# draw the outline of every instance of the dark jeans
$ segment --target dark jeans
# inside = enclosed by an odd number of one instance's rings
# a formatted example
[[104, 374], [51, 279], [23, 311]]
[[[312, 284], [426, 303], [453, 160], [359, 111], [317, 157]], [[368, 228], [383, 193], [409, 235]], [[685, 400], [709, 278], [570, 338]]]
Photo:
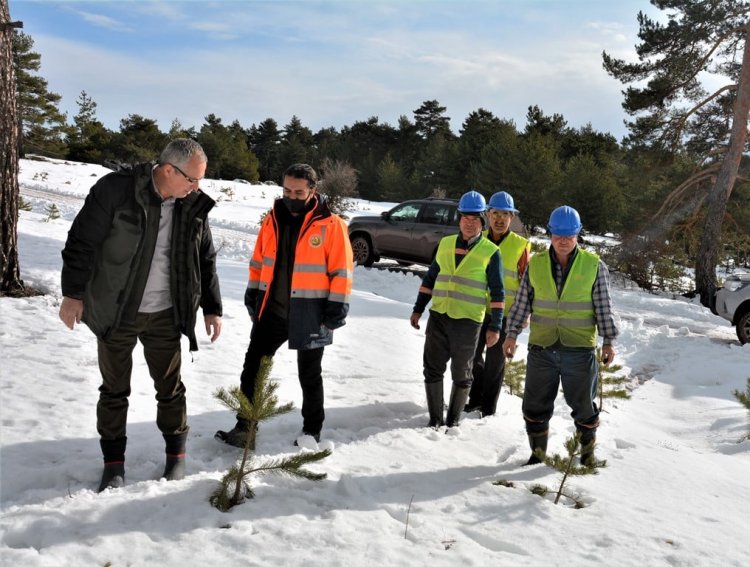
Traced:
[[[262, 356], [273, 357], [280, 346], [288, 340], [288, 321], [270, 312], [263, 313], [263, 317], [254, 324], [251, 333], [250, 343], [246, 354], [240, 380], [242, 393], [252, 402], [254, 395], [256, 380]], [[325, 417], [324, 408], [324, 391], [322, 377], [322, 360], [324, 347], [314, 349], [297, 351], [298, 374], [303, 396], [302, 408], [303, 430], [310, 434], [320, 434]]]
[[426, 383], [442, 381], [446, 370], [448, 361], [451, 360], [451, 375], [454, 385], [466, 387], [472, 383], [472, 363], [480, 327], [480, 323], [465, 319], [454, 319], [445, 314], [430, 311], [426, 329], [426, 337], [423, 357], [424, 377]]
[[554, 411], [554, 403], [561, 383], [566, 402], [572, 410], [571, 415], [579, 430], [594, 430], [598, 425], [598, 409], [594, 401], [597, 394], [598, 384], [598, 366], [595, 349], [583, 348], [555, 347], [543, 348], [530, 344], [528, 354], [525, 387], [522, 406], [523, 415], [526, 422], [526, 429], [529, 434], [539, 434], [547, 432], [549, 423]]
[[480, 330], [473, 362], [473, 381], [467, 406], [479, 406], [483, 415], [495, 415], [497, 404], [503, 383], [505, 370], [505, 362], [506, 358], [502, 348], [502, 344], [506, 337], [505, 333], [501, 333], [498, 341], [493, 347], [486, 349], [485, 357], [486, 333], [491, 319], [486, 318]]
[[125, 438], [129, 395], [131, 391], [132, 353], [139, 339], [143, 346], [145, 359], [156, 391], [157, 409], [157, 426], [164, 435], [179, 435], [188, 431], [185, 392], [185, 387], [181, 380], [181, 356], [180, 333], [174, 322], [173, 309], [153, 313], [138, 313], [133, 323], [124, 323], [105, 340], [98, 340], [98, 360], [103, 382], [99, 389], [100, 395], [97, 407], [97, 429], [103, 441]]

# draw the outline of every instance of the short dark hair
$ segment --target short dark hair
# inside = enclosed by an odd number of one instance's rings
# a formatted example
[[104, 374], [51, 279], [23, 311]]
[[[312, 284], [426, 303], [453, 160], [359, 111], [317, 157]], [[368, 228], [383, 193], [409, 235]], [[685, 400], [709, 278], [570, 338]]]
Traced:
[[[315, 189], [317, 185], [318, 179], [317, 173], [310, 165], [302, 163], [297, 163], [288, 167], [282, 176], [287, 178], [287, 176], [298, 179], [306, 179], [309, 188]], [[283, 177], [282, 179], [282, 186], [283, 184]]]

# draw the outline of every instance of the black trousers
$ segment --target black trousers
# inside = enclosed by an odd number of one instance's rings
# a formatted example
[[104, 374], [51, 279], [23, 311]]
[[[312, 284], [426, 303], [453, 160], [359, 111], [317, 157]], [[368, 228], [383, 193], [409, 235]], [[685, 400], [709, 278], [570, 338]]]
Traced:
[[428, 383], [435, 382], [442, 382], [449, 360], [452, 382], [457, 386], [463, 387], [470, 386], [472, 382], [472, 363], [480, 328], [480, 323], [465, 319], [454, 319], [445, 314], [438, 313], [431, 310], [427, 321], [425, 345], [423, 355], [423, 367], [424, 381]]
[[506, 358], [502, 348], [503, 343], [506, 337], [506, 333], [501, 333], [498, 342], [492, 347], [485, 350], [486, 344], [486, 333], [491, 319], [486, 318], [479, 333], [473, 364], [473, 380], [467, 406], [480, 406], [482, 415], [494, 415], [496, 411], [499, 397], [504, 379]]
[[[253, 400], [257, 375], [262, 357], [267, 356], [273, 357], [276, 352], [288, 339], [288, 321], [268, 311], [253, 326], [250, 340], [241, 375], [241, 390], [249, 400]], [[297, 351], [298, 375], [303, 397], [301, 413], [303, 418], [303, 432], [310, 434], [320, 434], [325, 417], [324, 408], [324, 391], [322, 377], [322, 361], [324, 347], [314, 349]]]
[[174, 322], [173, 309], [155, 313], [139, 313], [133, 323], [124, 323], [105, 340], [98, 340], [98, 359], [102, 380], [97, 408], [97, 428], [103, 442], [125, 438], [129, 396], [131, 392], [132, 353], [139, 340], [143, 346], [145, 359], [156, 391], [157, 409], [156, 423], [161, 432], [166, 435], [178, 435], [188, 432], [185, 391], [181, 378], [181, 354], [180, 333]]

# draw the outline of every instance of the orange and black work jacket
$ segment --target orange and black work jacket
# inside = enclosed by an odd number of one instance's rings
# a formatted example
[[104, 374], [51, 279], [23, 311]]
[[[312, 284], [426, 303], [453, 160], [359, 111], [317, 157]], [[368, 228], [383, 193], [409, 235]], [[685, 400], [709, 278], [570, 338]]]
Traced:
[[[283, 282], [289, 290], [288, 322], [289, 334], [289, 348], [303, 350], [325, 346], [332, 343], [332, 330], [343, 326], [348, 312], [352, 286], [353, 268], [353, 257], [346, 224], [340, 217], [330, 212], [322, 196], [315, 194], [313, 207], [305, 212], [294, 248], [294, 257], [290, 282]], [[280, 250], [280, 215], [288, 215], [280, 198], [263, 220], [249, 266], [249, 279], [245, 297], [246, 307], [255, 320], [262, 318], [268, 310], [268, 305], [275, 277], [284, 277], [277, 268], [277, 252], [291, 254], [292, 250]]]

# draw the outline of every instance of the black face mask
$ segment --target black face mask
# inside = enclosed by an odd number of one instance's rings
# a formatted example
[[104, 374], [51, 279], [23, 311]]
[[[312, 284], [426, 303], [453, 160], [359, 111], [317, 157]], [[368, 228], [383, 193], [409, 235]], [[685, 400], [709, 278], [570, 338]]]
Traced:
[[292, 199], [288, 197], [284, 196], [282, 199], [283, 203], [292, 214], [298, 214], [303, 212], [305, 208], [306, 204], [305, 200], [296, 199]]

